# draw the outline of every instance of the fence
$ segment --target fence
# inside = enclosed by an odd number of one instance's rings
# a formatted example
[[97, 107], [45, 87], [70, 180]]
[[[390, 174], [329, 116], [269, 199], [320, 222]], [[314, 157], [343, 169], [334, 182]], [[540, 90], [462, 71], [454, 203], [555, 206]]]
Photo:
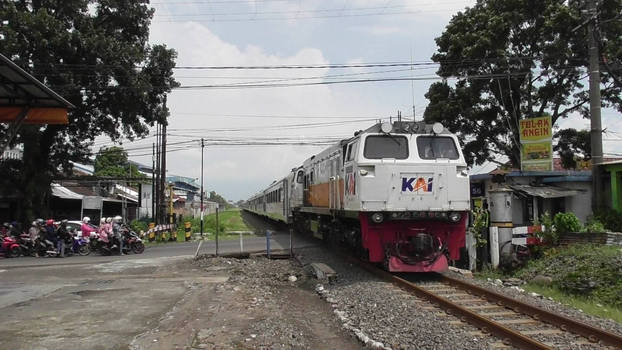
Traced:
[[622, 233], [612, 232], [605, 233], [568, 233], [560, 235], [560, 245], [567, 245], [577, 243], [590, 243], [610, 245], [622, 245]]

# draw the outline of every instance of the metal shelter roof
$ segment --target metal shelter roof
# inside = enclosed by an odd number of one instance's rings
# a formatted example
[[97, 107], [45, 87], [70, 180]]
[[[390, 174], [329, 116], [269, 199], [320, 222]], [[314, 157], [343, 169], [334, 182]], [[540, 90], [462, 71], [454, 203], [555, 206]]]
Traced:
[[551, 186], [542, 186], [520, 185], [510, 185], [509, 187], [518, 192], [529, 195], [537, 197], [546, 198], [557, 198], [573, 196], [580, 194], [580, 191], [563, 188], [559, 187]]
[[0, 122], [14, 122], [21, 118], [25, 124], [68, 124], [67, 109], [75, 108], [72, 104], [14, 63], [4, 55], [0, 54]]

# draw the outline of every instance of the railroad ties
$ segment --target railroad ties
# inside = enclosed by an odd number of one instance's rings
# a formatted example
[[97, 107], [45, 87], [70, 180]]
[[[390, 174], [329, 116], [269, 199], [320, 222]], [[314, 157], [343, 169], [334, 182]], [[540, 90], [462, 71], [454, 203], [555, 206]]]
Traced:
[[479, 329], [468, 334], [475, 336], [493, 335], [499, 339], [490, 344], [490, 348], [503, 348], [514, 347], [522, 349], [565, 349], [569, 348], [586, 349], [622, 349], [622, 336], [593, 327], [492, 291], [446, 275], [439, 275], [440, 279], [433, 282], [414, 282], [387, 272], [365, 262], [349, 258], [370, 272], [397, 285], [406, 291], [429, 303], [422, 302], [422, 308], [438, 314], [455, 316], [457, 320], [447, 320], [454, 325], [469, 323]]

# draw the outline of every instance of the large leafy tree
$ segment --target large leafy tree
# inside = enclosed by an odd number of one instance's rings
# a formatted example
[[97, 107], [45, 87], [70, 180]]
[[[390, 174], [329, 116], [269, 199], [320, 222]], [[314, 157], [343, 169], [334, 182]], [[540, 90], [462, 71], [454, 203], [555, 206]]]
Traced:
[[553, 149], [558, 152], [561, 158], [562, 164], [565, 169], [573, 169], [577, 167], [577, 157], [586, 160], [591, 159], [591, 152], [590, 135], [588, 130], [577, 130], [573, 128], [565, 129], [559, 131], [554, 135], [557, 140], [557, 143]]
[[[519, 119], [550, 115], [553, 123], [574, 113], [589, 117], [589, 98], [587, 88], [587, 68], [588, 64], [586, 16], [581, 14], [585, 3], [574, 0], [478, 0], [474, 6], [456, 14], [436, 41], [439, 49], [431, 58], [440, 64], [438, 74], [448, 80], [432, 84], [426, 95], [430, 102], [424, 116], [427, 122], [440, 121], [461, 138], [468, 163], [481, 163], [487, 160], [494, 160], [496, 155], [506, 155], [514, 166], [520, 166], [520, 151], [518, 125]], [[602, 0], [595, 20], [598, 28], [597, 38], [601, 45], [603, 67], [611, 67], [602, 71], [601, 89], [603, 105], [622, 111], [622, 87], [619, 83], [619, 64], [622, 60], [622, 22], [619, 17], [622, 10], [622, 0]]]
[[113, 147], [105, 147], [99, 150], [95, 158], [94, 167], [94, 175], [100, 177], [133, 177], [131, 178], [146, 177], [141, 173], [139, 172], [136, 166], [132, 167], [129, 161], [127, 152], [122, 147], [111, 146]]
[[215, 192], [216, 191], [210, 191], [208, 200], [216, 202], [219, 204], [220, 208], [225, 209], [230, 208], [231, 204], [223, 197]]
[[[0, 19], [9, 23], [0, 27], [0, 32], [5, 37], [0, 42], [0, 51], [76, 106], [69, 114], [69, 125], [23, 126], [14, 143], [24, 143], [24, 160], [4, 169], [2, 189], [17, 190], [21, 206], [17, 216], [26, 220], [36, 215], [45, 215], [46, 201], [52, 179], [61, 172], [70, 170], [72, 161], [84, 161], [90, 154], [90, 147], [95, 136], [106, 135], [115, 140], [123, 136], [134, 138], [146, 135], [150, 126], [157, 122], [165, 123], [168, 113], [165, 103], [165, 95], [177, 84], [172, 76], [176, 52], [161, 45], [148, 45], [149, 26], [154, 12], [145, 0], [30, 0], [10, 1], [0, 1]], [[4, 128], [0, 133], [0, 137], [4, 136]]]

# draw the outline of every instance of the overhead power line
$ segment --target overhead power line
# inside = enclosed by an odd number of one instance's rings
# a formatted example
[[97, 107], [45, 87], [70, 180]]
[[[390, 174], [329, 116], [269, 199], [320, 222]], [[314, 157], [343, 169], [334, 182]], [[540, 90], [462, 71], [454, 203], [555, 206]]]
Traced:
[[342, 14], [345, 12], [355, 12], [386, 9], [409, 8], [405, 5], [395, 5], [393, 6], [384, 6], [362, 7], [354, 7], [345, 9], [339, 8], [312, 9], [300, 10], [282, 10], [260, 11], [221, 12], [198, 13], [168, 14], [160, 15], [157, 17], [172, 18], [192, 17], [215, 16], [221, 16], [225, 17], [234, 16], [251, 15], [255, 16], [268, 15], [295, 15], [319, 13], [337, 13]]

